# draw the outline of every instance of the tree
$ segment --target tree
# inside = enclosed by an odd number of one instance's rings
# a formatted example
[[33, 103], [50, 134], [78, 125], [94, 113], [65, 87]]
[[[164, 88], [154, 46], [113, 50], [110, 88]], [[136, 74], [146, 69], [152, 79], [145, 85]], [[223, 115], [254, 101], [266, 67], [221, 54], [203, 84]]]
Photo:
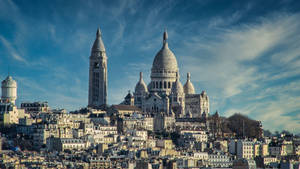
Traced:
[[292, 133], [288, 132], [290, 131], [284, 130], [280, 133], [283, 134], [288, 135], [292, 135]]
[[263, 130], [264, 134], [264, 136], [271, 137], [273, 135], [271, 131], [267, 130]]
[[229, 121], [228, 126], [229, 129], [237, 134], [237, 136], [242, 137], [244, 136], [253, 138], [256, 137], [256, 138], [261, 136], [261, 132], [260, 123], [259, 121], [253, 120], [244, 115], [240, 114], [241, 113], [236, 113], [228, 118], [227, 120]]

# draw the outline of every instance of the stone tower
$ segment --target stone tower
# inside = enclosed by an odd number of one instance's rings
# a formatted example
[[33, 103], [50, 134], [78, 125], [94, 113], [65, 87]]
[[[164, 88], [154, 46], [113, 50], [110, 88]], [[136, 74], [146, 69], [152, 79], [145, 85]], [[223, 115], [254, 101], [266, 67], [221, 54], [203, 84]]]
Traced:
[[107, 58], [104, 45], [101, 36], [101, 32], [99, 27], [96, 34], [96, 38], [92, 47], [90, 59], [89, 72], [89, 91], [88, 102], [88, 106], [94, 108], [98, 108], [103, 105], [107, 105]]
[[2, 81], [2, 87], [1, 85], [2, 90], [2, 94], [1, 98], [3, 102], [9, 102], [15, 104], [15, 100], [17, 99], [17, 84], [15, 80], [12, 80], [14, 79], [10, 76], [9, 77], [8, 75], [6, 79]]

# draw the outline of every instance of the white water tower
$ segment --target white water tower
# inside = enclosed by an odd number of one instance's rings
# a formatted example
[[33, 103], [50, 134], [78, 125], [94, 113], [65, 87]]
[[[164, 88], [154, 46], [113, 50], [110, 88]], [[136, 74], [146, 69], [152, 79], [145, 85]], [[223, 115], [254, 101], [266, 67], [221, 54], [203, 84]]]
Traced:
[[6, 76], [8, 77], [6, 79], [2, 81], [2, 87], [1, 85], [2, 91], [2, 97], [1, 95], [2, 102], [9, 102], [15, 104], [15, 100], [17, 99], [17, 84], [15, 80], [12, 80], [14, 79], [10, 76]]

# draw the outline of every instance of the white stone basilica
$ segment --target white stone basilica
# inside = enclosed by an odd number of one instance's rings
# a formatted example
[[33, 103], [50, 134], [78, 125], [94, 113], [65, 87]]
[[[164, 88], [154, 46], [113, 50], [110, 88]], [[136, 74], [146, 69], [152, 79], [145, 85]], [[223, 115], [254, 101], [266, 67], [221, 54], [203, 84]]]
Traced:
[[[164, 32], [163, 37], [163, 45], [159, 52], [156, 55], [154, 59], [151, 71], [151, 81], [147, 87], [143, 79], [142, 72], [140, 72], [140, 78], [137, 84], [136, 83], [135, 91], [132, 96], [131, 94], [127, 95], [125, 99], [124, 104], [130, 104], [134, 103], [134, 105], [140, 107], [144, 112], [151, 113], [158, 113], [163, 112], [169, 115], [173, 114], [177, 117], [208, 117], [209, 111], [209, 99], [205, 91], [200, 94], [195, 94], [195, 90], [193, 85], [191, 81], [191, 76], [189, 72], [187, 75], [187, 81], [183, 87], [180, 81], [179, 71], [176, 58], [173, 52], [169, 49], [167, 40], [168, 36], [167, 32]], [[129, 98], [133, 98], [134, 102], [129, 100]]]
[[[209, 111], [209, 99], [205, 91], [200, 94], [195, 94], [195, 90], [191, 80], [191, 76], [189, 72], [187, 75], [187, 81], [183, 87], [180, 81], [179, 72], [176, 58], [173, 52], [169, 49], [167, 40], [169, 39], [166, 30], [163, 35], [163, 45], [159, 52], [156, 55], [154, 59], [151, 71], [151, 81], [147, 86], [144, 81], [142, 72], [140, 72], [140, 78], [135, 87], [135, 91], [133, 95], [129, 92], [125, 99], [121, 104], [136, 106], [142, 109], [143, 112], [153, 114], [162, 113], [165, 115], [171, 115], [177, 117], [192, 117], [196, 118], [201, 117], [208, 117]], [[99, 108], [107, 103], [107, 58], [103, 42], [101, 38], [101, 33], [99, 28], [96, 35], [96, 39], [93, 45], [90, 58], [89, 77], [89, 100], [88, 107]]]

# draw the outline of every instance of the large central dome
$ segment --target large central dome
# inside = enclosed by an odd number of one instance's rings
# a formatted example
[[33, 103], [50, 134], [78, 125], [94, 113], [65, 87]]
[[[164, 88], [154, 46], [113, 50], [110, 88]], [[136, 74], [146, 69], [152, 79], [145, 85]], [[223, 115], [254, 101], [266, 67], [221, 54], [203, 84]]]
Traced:
[[152, 70], [169, 70], [176, 71], [178, 70], [177, 61], [175, 56], [173, 52], [169, 49], [167, 41], [168, 36], [167, 33], [168, 32], [164, 32], [163, 42], [163, 46], [161, 50], [157, 53], [154, 59], [152, 67]]
[[167, 40], [168, 36], [166, 30], [163, 35], [163, 46], [160, 50], [156, 55], [153, 62], [151, 73], [151, 82], [148, 87], [150, 92], [156, 92], [160, 95], [162, 96], [167, 95], [171, 92], [171, 89], [173, 84], [176, 80], [176, 76], [178, 73], [178, 67], [177, 63], [176, 58], [173, 52], [169, 49]]

